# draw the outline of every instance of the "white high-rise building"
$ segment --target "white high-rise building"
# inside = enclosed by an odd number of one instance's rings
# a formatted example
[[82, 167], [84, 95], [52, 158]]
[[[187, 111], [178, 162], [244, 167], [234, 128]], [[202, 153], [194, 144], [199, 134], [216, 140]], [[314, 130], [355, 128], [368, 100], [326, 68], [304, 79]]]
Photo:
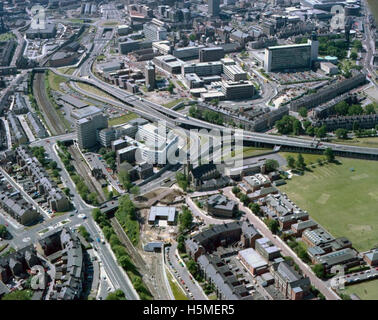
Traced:
[[99, 140], [98, 135], [98, 131], [108, 127], [108, 120], [107, 116], [103, 114], [102, 110], [98, 108], [93, 106], [88, 106], [90, 107], [83, 108], [79, 110], [75, 110], [75, 113], [71, 115], [76, 119], [76, 125], [77, 139], [80, 149], [90, 148], [96, 145]]

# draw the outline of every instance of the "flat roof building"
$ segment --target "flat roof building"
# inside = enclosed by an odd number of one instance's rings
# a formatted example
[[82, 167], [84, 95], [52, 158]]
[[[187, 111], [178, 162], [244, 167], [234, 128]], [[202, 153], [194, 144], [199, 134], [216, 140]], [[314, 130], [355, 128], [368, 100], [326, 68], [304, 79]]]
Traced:
[[354, 266], [356, 266], [360, 264], [360, 259], [356, 251], [350, 248], [346, 248], [341, 250], [333, 252], [323, 255], [315, 257], [315, 262], [324, 266], [326, 272], [330, 272], [332, 267], [338, 265], [342, 265], [346, 268], [350, 268]]
[[148, 221], [149, 224], [154, 224], [158, 219], [167, 220], [167, 223], [171, 225], [175, 223], [176, 215], [176, 208], [174, 207], [157, 206], [153, 206], [150, 210]]
[[145, 23], [143, 26], [143, 31], [145, 35], [145, 38], [149, 41], [157, 41], [166, 40], [167, 38], [167, 29], [163, 26], [158, 25], [153, 23]]
[[[253, 275], [259, 275], [267, 271], [268, 269], [268, 265], [261, 255], [252, 248], [249, 248], [239, 251], [238, 255], [240, 259], [243, 263], [248, 269], [251, 273]], [[256, 240], [257, 241], [261, 239]]]
[[269, 239], [264, 237], [256, 240], [255, 245], [256, 251], [260, 254], [268, 261], [272, 260], [281, 256], [280, 252], [282, 251], [272, 243]]
[[219, 75], [221, 74], [223, 70], [223, 66], [221, 62], [219, 61], [214, 61], [214, 62], [192, 63], [184, 64], [182, 68], [182, 74], [184, 75], [188, 73], [194, 73], [198, 75], [199, 76], [204, 76]]
[[163, 56], [160, 56], [154, 57], [153, 62], [155, 65], [168, 72], [172, 74], [177, 74], [181, 73], [181, 69], [184, 62], [171, 55], [167, 55]]
[[235, 82], [238, 81], [244, 80], [248, 80], [247, 75], [247, 74], [240, 66], [236, 65], [224, 65], [223, 68], [223, 72], [227, 77], [230, 80]]
[[311, 68], [311, 44], [307, 43], [308, 44], [299, 44], [291, 45], [275, 46], [266, 48], [265, 51], [264, 67], [266, 72], [272, 72], [288, 70], [299, 69], [307, 69]]
[[72, 96], [68, 94], [63, 94], [60, 98], [62, 101], [67, 103], [76, 108], [83, 108], [89, 106], [89, 104]]
[[228, 100], [245, 99], [251, 98], [253, 97], [255, 93], [255, 89], [253, 83], [250, 81], [234, 81], [236, 82], [230, 81], [222, 81], [222, 92]]
[[45, 22], [47, 23], [34, 24], [32, 23], [30, 27], [26, 32], [26, 37], [29, 39], [33, 39], [37, 38], [44, 39], [54, 38], [56, 34], [57, 29], [55, 23], [49, 22]]
[[81, 149], [91, 148], [96, 145], [99, 140], [98, 135], [98, 131], [108, 127], [108, 121], [107, 116], [103, 114], [102, 110], [93, 106], [89, 106], [81, 109], [75, 110], [76, 111], [71, 113], [76, 116], [76, 130], [78, 143]]
[[201, 48], [199, 51], [199, 58], [200, 62], [207, 62], [214, 61], [218, 61], [223, 58], [224, 58], [225, 52], [224, 54], [224, 49], [221, 47], [208, 47], [204, 48]]
[[176, 57], [180, 59], [198, 59], [199, 57], [199, 53], [201, 49], [205, 48], [205, 46], [203, 45], [199, 45], [197, 46], [191, 46], [180, 48], [178, 48], [174, 49], [172, 54]]
[[232, 217], [237, 213], [238, 209], [237, 203], [235, 201], [231, 200], [230, 200], [225, 196], [221, 194], [216, 194], [209, 197], [206, 203], [206, 206], [207, 212], [215, 216], [226, 217]]

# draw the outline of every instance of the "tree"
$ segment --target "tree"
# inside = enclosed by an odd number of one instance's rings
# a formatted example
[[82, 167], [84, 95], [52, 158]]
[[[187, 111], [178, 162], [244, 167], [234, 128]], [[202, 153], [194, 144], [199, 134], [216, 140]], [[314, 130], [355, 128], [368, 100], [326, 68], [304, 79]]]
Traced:
[[63, 190], [63, 191], [67, 197], [69, 197], [71, 193], [70, 194], [70, 189], [67, 187], [66, 186]]
[[303, 122], [303, 127], [306, 131], [311, 125], [311, 121], [307, 120], [306, 120], [304, 121]]
[[121, 184], [125, 190], [129, 191], [132, 186], [132, 184], [130, 178], [129, 172], [125, 169], [121, 169], [120, 171], [119, 169], [118, 177]]
[[196, 35], [194, 34], [190, 34], [189, 37], [190, 41], [194, 42], [196, 39]]
[[286, 115], [280, 120], [276, 121], [275, 126], [279, 133], [284, 134], [288, 134], [292, 133], [293, 129], [293, 124], [294, 120], [298, 120], [295, 117], [287, 115]]
[[268, 227], [273, 234], [276, 234], [278, 232], [279, 228], [279, 224], [277, 220], [271, 219], [267, 219], [266, 223]]
[[315, 129], [314, 127], [310, 125], [311, 126], [308, 126], [306, 130], [306, 134], [310, 136], [314, 136], [315, 134]]
[[360, 115], [364, 113], [362, 112], [364, 112], [362, 107], [360, 106], [362, 105], [355, 104], [350, 106], [349, 105], [348, 111], [348, 115], [352, 116], [353, 115]]
[[57, 162], [55, 161], [51, 161], [49, 165], [50, 169], [54, 170], [55, 169], [57, 168]]
[[357, 40], [354, 40], [352, 44], [354, 46], [352, 47], [359, 51], [362, 50], [363, 46], [361, 41], [356, 39]]
[[115, 291], [108, 294], [108, 297], [107, 295], [106, 300], [127, 300], [123, 291], [119, 289]]
[[335, 156], [333, 150], [330, 148], [326, 148], [324, 152], [324, 154], [326, 157], [328, 162], [333, 162], [335, 160]]
[[298, 168], [303, 170], [305, 168], [306, 164], [304, 160], [303, 155], [300, 153], [299, 153], [297, 158], [296, 165]]
[[312, 268], [313, 271], [318, 278], [323, 279], [325, 275], [325, 273], [324, 266], [321, 264], [315, 264]]
[[89, 241], [90, 237], [90, 235], [84, 226], [79, 226], [78, 231], [81, 235], [86, 241]]
[[173, 83], [170, 81], [168, 87], [167, 86], [167, 90], [171, 95], [173, 92], [175, 87]]
[[55, 168], [52, 172], [53, 177], [57, 178], [60, 177], [60, 174], [58, 170], [56, 169]]
[[107, 200], [111, 200], [114, 196], [113, 191], [110, 191], [107, 196]]
[[298, 135], [300, 134], [302, 130], [302, 126], [300, 121], [297, 119], [293, 121], [293, 133], [294, 135]]
[[179, 186], [185, 191], [187, 190], [189, 184], [188, 179], [188, 178], [184, 173], [178, 172], [176, 174], [176, 179]]
[[249, 201], [249, 197], [245, 194], [244, 193], [240, 196], [240, 200], [244, 205], [248, 205]]
[[308, 111], [306, 107], [301, 107], [298, 111], [299, 115], [304, 118], [308, 116], [307, 115]]
[[337, 103], [334, 107], [335, 112], [339, 115], [347, 115], [349, 106], [347, 102], [346, 101], [342, 101], [342, 102]]
[[92, 204], [97, 205], [98, 203], [97, 195], [96, 192], [91, 192], [93, 193], [90, 193], [87, 197], [88, 202]]
[[287, 163], [290, 168], [294, 168], [295, 166], [295, 161], [294, 157], [293, 157], [290, 155], [288, 155], [286, 159], [287, 161]]
[[352, 51], [350, 55], [350, 58], [353, 60], [357, 60], [358, 56], [357, 52], [353, 51]]
[[134, 196], [135, 194], [135, 196], [140, 194], [140, 190], [139, 186], [133, 186], [130, 190], [130, 191]]
[[107, 149], [105, 147], [101, 147], [98, 152], [100, 152], [98, 153], [104, 156], [107, 152]]
[[6, 238], [6, 237], [8, 233], [7, 229], [4, 225], [0, 225], [0, 238]]
[[348, 137], [348, 130], [341, 128], [340, 128], [335, 131], [335, 133], [337, 138], [340, 139], [347, 139]]
[[350, 295], [342, 293], [339, 294], [343, 301], [344, 300], [351, 300], [351, 299]]
[[325, 125], [321, 126], [320, 128], [316, 128], [315, 131], [315, 133], [318, 138], [322, 138], [326, 137], [327, 134], [326, 127]]
[[199, 280], [200, 276], [198, 264], [192, 259], [190, 259], [186, 264], [189, 271], [194, 277], [197, 280]]
[[210, 101], [210, 105], [211, 104], [215, 106], [217, 106], [219, 103], [219, 99], [217, 98], [213, 99]]
[[250, 203], [249, 206], [248, 206], [251, 211], [256, 215], [260, 215], [261, 211], [261, 210], [260, 206], [256, 203]]
[[179, 235], [178, 238], [177, 242], [178, 242], [177, 248], [180, 253], [184, 253], [186, 252], [185, 241], [185, 237], [183, 235]]
[[236, 195], [241, 191], [237, 186], [234, 186], [232, 189], [233, 194]]
[[365, 109], [365, 113], [368, 114], [375, 114], [376, 112], [375, 113], [375, 108], [374, 104], [370, 104], [366, 105]]
[[265, 167], [267, 172], [275, 171], [275, 170], [279, 168], [279, 164], [277, 160], [273, 159], [269, 159], [265, 161]]
[[183, 206], [181, 215], [179, 217], [179, 228], [180, 232], [182, 232], [191, 228], [193, 221], [193, 216], [190, 210], [185, 206]]

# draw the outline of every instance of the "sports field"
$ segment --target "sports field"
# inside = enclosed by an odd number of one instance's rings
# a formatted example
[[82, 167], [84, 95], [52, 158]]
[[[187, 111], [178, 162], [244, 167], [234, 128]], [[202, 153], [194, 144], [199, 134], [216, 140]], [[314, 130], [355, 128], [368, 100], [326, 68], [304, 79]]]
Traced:
[[353, 294], [353, 293], [363, 300], [378, 300], [378, 280], [372, 280], [374, 281], [369, 281], [358, 284], [348, 286], [347, 285], [345, 290], [340, 291], [341, 293], [345, 293], [349, 295]]
[[[326, 164], [322, 166], [316, 165], [316, 168], [311, 168], [312, 172], [307, 172], [302, 176], [295, 176], [285, 185], [280, 187], [280, 190], [284, 192], [301, 208], [308, 211], [310, 217], [324, 227], [335, 237], [346, 236], [352, 241], [354, 247], [360, 251], [366, 251], [378, 245], [378, 161], [371, 161], [340, 158], [341, 164]], [[280, 154], [285, 157], [285, 153]]]

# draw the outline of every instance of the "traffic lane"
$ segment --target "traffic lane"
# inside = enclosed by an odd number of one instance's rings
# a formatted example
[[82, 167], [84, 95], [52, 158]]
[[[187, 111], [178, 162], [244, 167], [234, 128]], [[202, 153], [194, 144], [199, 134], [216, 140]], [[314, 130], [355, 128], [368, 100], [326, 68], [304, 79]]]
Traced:
[[[99, 255], [112, 284], [115, 288], [119, 288], [123, 290], [127, 299], [132, 300], [138, 300], [138, 296], [135, 296], [134, 289], [129, 279], [126, 280], [124, 274], [121, 272], [120, 267], [116, 261], [113, 257], [107, 246], [102, 244], [94, 243], [94, 247]], [[98, 238], [102, 238], [102, 236], [94, 225], [95, 222], [90, 221], [92, 220], [87, 220], [86, 223], [87, 229], [93, 238], [94, 239]]]
[[[207, 298], [201, 291], [194, 282], [185, 265], [184, 266], [184, 267], [180, 264], [176, 256], [176, 254], [177, 244], [172, 244], [168, 252], [168, 255], [169, 259], [167, 259], [168, 265], [173, 269], [173, 273], [179, 282], [185, 287], [185, 284], [187, 287], [189, 292], [193, 294], [193, 299], [198, 300], [206, 300]], [[168, 263], [171, 262], [172, 266]]]

